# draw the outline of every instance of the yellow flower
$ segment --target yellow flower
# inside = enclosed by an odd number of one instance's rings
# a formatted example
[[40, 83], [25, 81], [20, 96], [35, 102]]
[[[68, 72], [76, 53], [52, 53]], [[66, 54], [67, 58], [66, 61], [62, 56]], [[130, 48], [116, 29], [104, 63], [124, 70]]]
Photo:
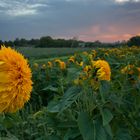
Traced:
[[74, 80], [74, 84], [76, 85], [80, 85], [81, 84], [81, 80], [80, 82], [79, 78], [78, 78]]
[[127, 65], [127, 66], [122, 69], [121, 68], [121, 73], [126, 74], [124, 73], [129, 74], [131, 75], [134, 74], [134, 65]]
[[95, 63], [93, 64], [93, 68], [95, 68], [95, 72], [97, 73], [95, 73], [98, 79], [101, 80], [105, 80], [110, 81], [111, 72], [110, 67], [108, 63], [109, 62], [107, 62], [103, 60], [99, 60], [95, 61]]
[[41, 68], [45, 70], [47, 66], [45, 65], [47, 64], [43, 64]]
[[97, 53], [95, 50], [92, 50], [92, 54], [93, 58], [95, 58]]
[[82, 67], [84, 63], [83, 62], [82, 60], [79, 64], [79, 62], [76, 62], [76, 64]]
[[[129, 74], [127, 75], [132, 76], [134, 74], [135, 74], [136, 71], [138, 75], [137, 75], [140, 80], [140, 68], [138, 67], [133, 66], [135, 65], [127, 65], [127, 66], [122, 69], [121, 68], [121, 73], [124, 74]], [[131, 77], [130, 77], [130, 80], [135, 80]]]
[[60, 69], [62, 69], [62, 70], [66, 69], [66, 65], [64, 61], [63, 63], [62, 61], [58, 64], [60, 65]]
[[88, 55], [88, 54], [85, 50], [82, 54], [86, 56]]
[[61, 61], [60, 59], [56, 59], [55, 62], [56, 63], [57, 63], [61, 70], [62, 70], [66, 69], [66, 65], [65, 62]]
[[60, 59], [56, 59], [55, 62], [56, 63], [60, 63], [62, 61]]
[[68, 61], [74, 63], [75, 61], [75, 60], [74, 56], [71, 56]]
[[83, 66], [83, 62], [84, 61], [80, 62], [79, 66]]
[[83, 75], [81, 75], [76, 79], [74, 81], [75, 86], [76, 85], [80, 85], [84, 84], [84, 81], [88, 79], [87, 76]]
[[86, 74], [90, 74], [89, 73], [91, 70], [92, 69], [90, 65], [86, 65], [83, 70]]
[[104, 54], [105, 56], [109, 56], [108, 52], [105, 52]]
[[89, 54], [88, 57], [91, 62], [93, 59], [93, 58], [92, 54]]
[[38, 63], [34, 63], [34, 65], [33, 65], [36, 70], [39, 66]]
[[12, 49], [8, 47], [9, 48], [2, 46], [0, 52], [0, 112], [15, 112], [23, 107], [26, 102], [30, 99], [31, 90], [32, 90], [31, 71], [28, 64], [26, 59], [19, 53]]
[[49, 68], [52, 68], [53, 64], [52, 66], [52, 62], [48, 61], [47, 63]]

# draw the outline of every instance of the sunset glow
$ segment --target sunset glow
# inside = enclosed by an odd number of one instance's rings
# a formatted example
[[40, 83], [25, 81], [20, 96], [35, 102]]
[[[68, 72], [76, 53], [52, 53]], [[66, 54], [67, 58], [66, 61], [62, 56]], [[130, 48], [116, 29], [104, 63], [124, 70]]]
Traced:
[[40, 0], [42, 1], [32, 0], [20, 1], [16, 0], [10, 1], [12, 0], [0, 0], [0, 27], [1, 33], [0, 40], [13, 40], [18, 37], [19, 38], [24, 38], [28, 39], [35, 38], [39, 38], [42, 36], [46, 36], [48, 35], [54, 38], [64, 37], [69, 39], [75, 36], [81, 40], [88, 41], [92, 41], [99, 40], [105, 42], [111, 42], [118, 41], [127, 40], [131, 37], [140, 33], [140, 27], [139, 29], [140, 21], [140, 0], [105, 0], [107, 1], [100, 0], [98, 1], [90, 0]]

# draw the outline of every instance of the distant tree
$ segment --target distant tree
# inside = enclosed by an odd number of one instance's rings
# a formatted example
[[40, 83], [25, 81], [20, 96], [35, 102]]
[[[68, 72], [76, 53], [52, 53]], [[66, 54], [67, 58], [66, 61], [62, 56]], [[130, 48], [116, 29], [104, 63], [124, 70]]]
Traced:
[[39, 41], [41, 40], [38, 39], [32, 39], [28, 41], [28, 44], [31, 45], [35, 46], [39, 45]]
[[41, 37], [38, 45], [36, 46], [39, 47], [52, 47], [54, 44], [54, 40], [49, 36], [44, 36], [46, 37]]
[[19, 39], [20, 38], [16, 38], [13, 42], [13, 45], [17, 47], [27, 46], [28, 44], [28, 40], [27, 40], [23, 38]]
[[14, 41], [14, 45], [17, 46], [21, 45], [20, 44], [20, 42], [19, 38], [16, 38]]
[[71, 47], [78, 47], [78, 40], [77, 42], [78, 38], [79, 37], [75, 36], [71, 39], [72, 42]]
[[134, 46], [140, 46], [140, 36], [135, 36], [131, 38], [130, 38], [128, 42], [127, 43], [127, 44], [129, 47]]
[[27, 40], [23, 38], [22, 37], [19, 41], [19, 45], [22, 46], [27, 46], [28, 44], [28, 40]]
[[13, 44], [13, 41], [8, 40], [10, 41], [6, 41], [3, 43], [7, 46], [11, 46], [12, 48]]

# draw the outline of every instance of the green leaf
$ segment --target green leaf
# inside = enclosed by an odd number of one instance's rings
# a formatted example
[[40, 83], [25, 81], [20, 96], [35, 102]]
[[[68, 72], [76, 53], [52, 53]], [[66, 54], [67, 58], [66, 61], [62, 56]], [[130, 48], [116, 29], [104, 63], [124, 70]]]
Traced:
[[55, 135], [51, 135], [53, 136], [48, 136], [46, 140], [61, 140], [60, 137], [59, 137]]
[[108, 140], [106, 132], [102, 124], [101, 120], [96, 120], [94, 121], [96, 133], [96, 140]]
[[80, 135], [80, 133], [78, 129], [77, 128], [75, 129], [69, 129], [66, 133], [63, 139], [63, 140], [67, 140], [74, 139]]
[[110, 86], [108, 81], [100, 81], [100, 88], [99, 89], [102, 101], [104, 103], [107, 95], [109, 94]]
[[49, 103], [47, 107], [47, 110], [52, 113], [56, 113], [59, 112], [60, 108], [59, 103], [59, 101], [53, 101], [49, 102]]
[[105, 129], [107, 133], [111, 138], [112, 140], [113, 136], [112, 131], [110, 125], [109, 124], [105, 126]]
[[77, 127], [77, 123], [74, 121], [64, 121], [57, 124], [58, 129], [59, 128], [73, 128]]
[[66, 109], [73, 103], [75, 102], [75, 101], [78, 97], [80, 93], [80, 91], [81, 89], [75, 86], [70, 88], [65, 92], [65, 93], [60, 101], [56, 102], [52, 102], [48, 104], [48, 108], [47, 108], [49, 112], [59, 112], [60, 113]]
[[101, 113], [103, 121], [103, 126], [110, 124], [109, 123], [113, 118], [113, 116], [109, 109], [105, 109], [101, 110]]
[[125, 129], [119, 129], [116, 135], [115, 140], [132, 140], [132, 138], [128, 131]]
[[47, 87], [42, 89], [42, 90], [47, 91], [49, 90], [54, 92], [58, 92], [58, 88], [54, 87], [50, 85], [50, 86]]
[[79, 129], [84, 140], [92, 140], [90, 139], [95, 140], [95, 135], [96, 137], [95, 132], [95, 128], [93, 124], [92, 119], [91, 121], [87, 113], [85, 112], [81, 112], [78, 117], [78, 123]]

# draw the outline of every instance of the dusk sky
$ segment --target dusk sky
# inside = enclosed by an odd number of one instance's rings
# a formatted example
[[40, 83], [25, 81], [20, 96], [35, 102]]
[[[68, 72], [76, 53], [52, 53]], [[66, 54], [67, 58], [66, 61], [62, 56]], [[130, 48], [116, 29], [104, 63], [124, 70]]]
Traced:
[[45, 36], [49, 35], [55, 38], [69, 38], [76, 37], [80, 40], [88, 41], [92, 41], [99, 40], [105, 42], [112, 42], [120, 40], [127, 40], [132, 36], [140, 34], [140, 0], [0, 0], [0, 40], [13, 40], [18, 37], [19, 38], [24, 38], [28, 39], [35, 38], [40, 38], [41, 36]]

